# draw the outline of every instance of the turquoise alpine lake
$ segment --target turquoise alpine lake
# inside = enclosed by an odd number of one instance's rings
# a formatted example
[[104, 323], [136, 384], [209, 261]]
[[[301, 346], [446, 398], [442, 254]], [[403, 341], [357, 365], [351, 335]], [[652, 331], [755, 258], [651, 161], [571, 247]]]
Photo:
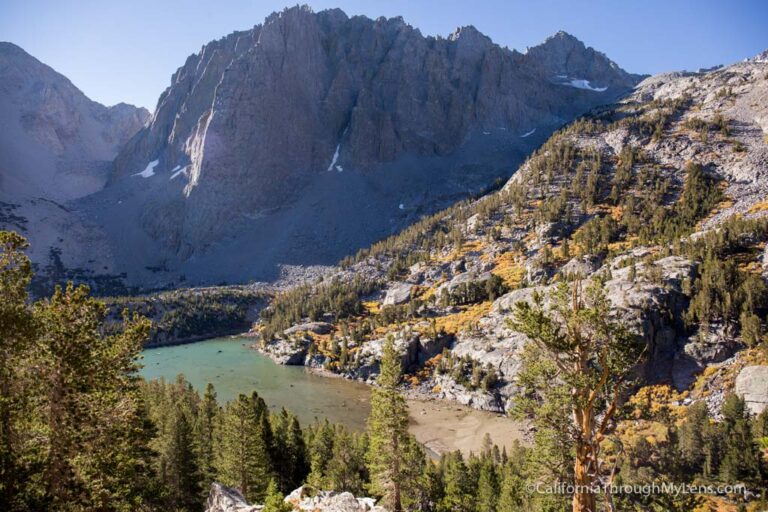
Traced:
[[246, 338], [218, 338], [187, 344], [145, 349], [143, 354], [141, 375], [147, 379], [175, 380], [178, 374], [182, 374], [201, 394], [210, 381], [215, 387], [220, 403], [233, 399], [240, 393], [249, 394], [254, 390], [263, 398], [271, 409], [276, 411], [283, 407], [296, 414], [303, 425], [312, 423], [316, 418], [342, 424], [359, 431], [363, 430], [370, 408], [370, 388], [362, 383], [339, 378], [324, 377], [312, 373], [303, 367], [279, 365], [250, 347], [254, 340]]

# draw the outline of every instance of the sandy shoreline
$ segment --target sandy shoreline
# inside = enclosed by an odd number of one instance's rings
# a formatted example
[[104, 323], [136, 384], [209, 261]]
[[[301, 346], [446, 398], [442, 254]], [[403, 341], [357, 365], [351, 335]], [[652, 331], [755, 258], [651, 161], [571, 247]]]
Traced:
[[428, 401], [409, 399], [410, 424], [409, 429], [418, 441], [437, 454], [460, 449], [466, 456], [470, 452], [479, 453], [485, 434], [489, 434], [494, 444], [509, 449], [515, 439], [525, 444], [526, 425], [500, 414], [477, 410], [453, 402], [433, 400]]
[[[505, 447], [509, 450], [515, 440], [526, 443], [526, 425], [501, 414], [475, 409], [452, 401], [415, 397], [406, 392], [410, 420], [409, 430], [419, 442], [438, 455], [446, 452], [459, 450], [467, 456], [470, 452], [479, 453], [486, 433], [490, 435], [492, 442], [501, 448]], [[347, 380], [344, 376], [318, 368], [304, 366], [306, 371], [325, 378]], [[269, 358], [270, 354], [264, 352], [254, 343], [251, 347]], [[351, 380], [349, 382], [363, 382]]]

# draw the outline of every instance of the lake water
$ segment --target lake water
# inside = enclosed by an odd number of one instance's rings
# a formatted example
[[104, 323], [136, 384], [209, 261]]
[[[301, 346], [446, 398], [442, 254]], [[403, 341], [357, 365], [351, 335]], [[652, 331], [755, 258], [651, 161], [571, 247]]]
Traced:
[[[310, 424], [316, 419], [326, 419], [358, 431], [363, 431], [370, 408], [370, 388], [360, 382], [320, 376], [309, 372], [303, 367], [277, 365], [267, 357], [248, 347], [254, 340], [246, 338], [219, 338], [194, 343], [144, 350], [142, 376], [148, 379], [164, 378], [172, 382], [180, 372], [202, 394], [208, 382], [213, 382], [220, 402], [233, 399], [240, 393], [250, 394], [255, 389], [273, 411], [284, 407], [298, 416], [302, 425]], [[476, 410], [450, 402], [409, 400], [410, 432], [434, 454], [459, 449], [466, 453], [479, 450], [484, 436], [489, 434], [494, 442], [509, 449], [514, 440], [525, 440], [525, 425], [500, 415]]]
[[220, 402], [233, 399], [240, 393], [250, 394], [255, 389], [273, 411], [284, 407], [297, 415], [302, 425], [310, 424], [316, 418], [343, 424], [355, 430], [363, 430], [370, 408], [370, 388], [364, 384], [339, 378], [322, 377], [309, 372], [303, 367], [277, 365], [265, 356], [248, 347], [254, 340], [245, 338], [219, 338], [189, 344], [147, 349], [143, 351], [143, 366], [140, 374], [147, 379], [164, 378], [172, 382], [180, 372], [202, 394], [208, 382], [213, 382]]

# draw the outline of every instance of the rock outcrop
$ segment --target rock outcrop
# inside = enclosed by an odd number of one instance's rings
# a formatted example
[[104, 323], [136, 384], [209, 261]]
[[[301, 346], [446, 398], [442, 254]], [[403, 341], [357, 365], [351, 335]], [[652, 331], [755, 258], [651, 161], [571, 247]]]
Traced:
[[[348, 492], [320, 491], [314, 495], [307, 495], [305, 487], [300, 487], [285, 497], [285, 503], [291, 505], [295, 511], [308, 512], [388, 512], [384, 507], [376, 506], [374, 498], [357, 498], [352, 494]], [[213, 482], [206, 505], [206, 512], [260, 512], [265, 508], [260, 505], [250, 505], [238, 490]]]
[[313, 496], [307, 495], [305, 487], [300, 487], [285, 497], [285, 502], [291, 504], [294, 508], [294, 510], [306, 512], [388, 512], [384, 507], [374, 505], [376, 500], [368, 497], [360, 498], [355, 497], [352, 493], [346, 492], [320, 491]]
[[756, 415], [762, 413], [768, 406], [768, 366], [748, 366], [743, 368], [737, 377], [735, 384], [735, 393], [744, 399], [751, 413]]
[[411, 299], [412, 286], [407, 283], [394, 283], [387, 291], [386, 295], [383, 301], [383, 306], [398, 305], [407, 302]]
[[206, 504], [206, 512], [261, 512], [264, 506], [258, 505], [249, 505], [240, 492], [236, 489], [224, 486], [214, 482], [211, 487]]

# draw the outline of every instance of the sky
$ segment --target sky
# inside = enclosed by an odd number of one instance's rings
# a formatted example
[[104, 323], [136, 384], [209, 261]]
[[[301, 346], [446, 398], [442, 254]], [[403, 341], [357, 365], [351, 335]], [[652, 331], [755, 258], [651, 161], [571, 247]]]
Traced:
[[[603, 52], [629, 72], [650, 74], [681, 69], [690, 70], [735, 62], [768, 48], [768, 0], [463, 0], [356, 0], [305, 1], [316, 11], [339, 6], [349, 15], [361, 14], [373, 18], [399, 16], [426, 35], [448, 35], [458, 26], [473, 25], [500, 45], [524, 51], [559, 30], [565, 30], [596, 49]], [[270, 13], [294, 4], [284, 0], [0, 0], [0, 41], [10, 41], [63, 74], [91, 98], [107, 105], [124, 102], [153, 109], [160, 94], [170, 83], [171, 74], [206, 42], [260, 23]]]

